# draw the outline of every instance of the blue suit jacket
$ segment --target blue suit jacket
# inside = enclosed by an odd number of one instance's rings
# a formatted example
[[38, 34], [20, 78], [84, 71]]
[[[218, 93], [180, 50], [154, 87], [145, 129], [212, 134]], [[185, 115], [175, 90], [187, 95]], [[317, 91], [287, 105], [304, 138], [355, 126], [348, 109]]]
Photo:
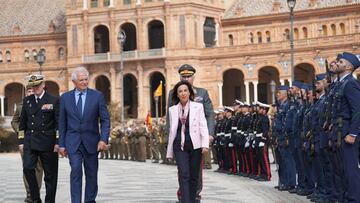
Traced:
[[[60, 99], [59, 131], [60, 136], [59, 139], [59, 146], [65, 148], [70, 153], [75, 153], [82, 142], [88, 153], [97, 153], [97, 143], [101, 140], [107, 143], [110, 130], [110, 120], [104, 97], [101, 92], [88, 88], [87, 91], [84, 109], [82, 118], [79, 114], [76, 107], [75, 96], [75, 90], [70, 91], [63, 94]], [[99, 121], [100, 123], [100, 129], [99, 129]]]

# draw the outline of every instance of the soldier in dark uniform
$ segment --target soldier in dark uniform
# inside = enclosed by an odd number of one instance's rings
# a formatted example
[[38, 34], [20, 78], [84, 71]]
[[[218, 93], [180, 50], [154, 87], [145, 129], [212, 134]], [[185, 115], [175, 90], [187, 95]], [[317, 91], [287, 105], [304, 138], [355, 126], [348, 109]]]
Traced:
[[242, 114], [242, 118], [238, 120], [237, 127], [237, 131], [239, 138], [238, 145], [239, 153], [238, 157], [239, 161], [239, 174], [240, 176], [244, 176], [249, 172], [249, 168], [246, 156], [245, 149], [246, 139], [245, 134], [249, 128], [251, 122], [251, 118], [250, 109], [249, 111], [250, 106], [247, 102], [243, 103], [243, 104], [241, 108]]
[[23, 107], [21, 112], [19, 128], [19, 141], [24, 147], [24, 157], [23, 170], [29, 185], [32, 202], [41, 202], [40, 193], [35, 171], [35, 170], [39, 157], [43, 165], [45, 176], [44, 180], [45, 180], [46, 191], [45, 202], [55, 202], [55, 198], [57, 185], [58, 167], [58, 127], [59, 105], [59, 99], [49, 94], [44, 90], [45, 86], [44, 80], [44, 76], [40, 75], [31, 75], [29, 78], [29, 85], [33, 87], [34, 94], [23, 99]]
[[223, 155], [224, 155], [223, 149], [224, 145], [223, 143], [224, 132], [223, 130], [225, 125], [224, 112], [221, 108], [220, 110], [219, 108], [216, 120], [215, 133], [214, 146], [216, 150], [217, 159], [219, 168], [215, 171], [219, 172], [223, 171], [224, 167], [224, 159]]

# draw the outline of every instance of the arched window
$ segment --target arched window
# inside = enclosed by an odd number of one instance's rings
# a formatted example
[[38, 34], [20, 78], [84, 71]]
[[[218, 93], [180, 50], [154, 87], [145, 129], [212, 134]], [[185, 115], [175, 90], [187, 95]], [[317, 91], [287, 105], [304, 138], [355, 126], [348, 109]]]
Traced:
[[331, 28], [332, 36], [336, 36], [336, 25], [335, 24], [331, 24]]
[[257, 32], [258, 43], [262, 43], [262, 33], [261, 32]]
[[164, 45], [165, 40], [164, 35], [164, 26], [162, 22], [158, 20], [154, 20], [150, 22], [149, 23], [148, 25], [149, 49], [154, 49], [163, 48], [165, 44]]
[[110, 48], [109, 43], [109, 30], [106, 26], [102, 25], [99, 25], [94, 28], [94, 52], [97, 53], [105, 53], [109, 52]]
[[298, 40], [299, 38], [299, 32], [298, 28], [294, 28], [294, 40]]
[[326, 25], [322, 25], [322, 30], [323, 36], [328, 36], [328, 32], [327, 27]]
[[0, 63], [2, 63], [3, 62], [2, 51], [0, 51]]
[[228, 35], [229, 45], [229, 46], [233, 46], [233, 36], [234, 35], [230, 34]]
[[61, 46], [58, 50], [58, 58], [61, 60], [65, 59], [65, 49], [62, 47]]
[[249, 43], [254, 43], [254, 37], [252, 32], [250, 32], [248, 36]]
[[270, 31], [266, 31], [266, 41], [267, 43], [271, 42], [271, 36]]
[[28, 50], [25, 50], [24, 52], [24, 56], [25, 62], [28, 62], [30, 59], [30, 55]]
[[345, 24], [344, 23], [340, 23], [340, 26], [341, 34], [345, 34], [346, 33], [345, 28]]
[[11, 62], [11, 53], [8, 49], [8, 51], [6, 51], [6, 60], [7, 62]]
[[285, 29], [285, 30], [284, 34], [285, 40], [290, 40], [290, 33], [289, 29]]
[[37, 61], [37, 51], [38, 50], [34, 49], [32, 51], [32, 57], [34, 61]]
[[302, 28], [303, 32], [303, 38], [306, 39], [308, 38], [308, 31], [306, 27], [304, 27]]
[[110, 5], [110, 0], [104, 0], [103, 3], [104, 8], [105, 7], [109, 7]]
[[98, 7], [98, 0], [91, 0], [91, 8], [94, 8]]
[[204, 37], [204, 43], [206, 47], [213, 47], [216, 43], [215, 39], [216, 35], [216, 31], [215, 22], [214, 18], [208, 17], [206, 17], [203, 27]]

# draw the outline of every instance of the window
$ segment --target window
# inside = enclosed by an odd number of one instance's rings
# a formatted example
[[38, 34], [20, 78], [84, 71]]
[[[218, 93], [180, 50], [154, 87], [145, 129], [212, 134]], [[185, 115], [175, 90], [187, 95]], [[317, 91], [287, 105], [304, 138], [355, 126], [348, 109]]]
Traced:
[[96, 0], [91, 0], [91, 8], [95, 8], [98, 7], [98, 1]]
[[123, 0], [123, 4], [126, 5], [131, 4], [131, 0]]
[[25, 62], [29, 62], [30, 58], [30, 55], [28, 50], [25, 50], [24, 52], [24, 56]]
[[308, 38], [308, 32], [306, 27], [304, 27], [302, 28], [303, 32], [303, 38], [306, 39]]
[[229, 36], [228, 34], [229, 46], [233, 46], [233, 36], [231, 33]]
[[258, 43], [262, 43], [262, 33], [261, 32], [257, 32]]
[[0, 50], [0, 63], [2, 63], [3, 62], [2, 53]]
[[215, 45], [216, 41], [215, 42], [216, 32], [215, 22], [214, 18], [208, 17], [206, 17], [203, 27], [204, 35], [204, 42], [206, 47], [213, 47]]
[[6, 60], [8, 63], [11, 62], [11, 52], [10, 51], [6, 51]]
[[323, 36], [328, 36], [328, 32], [327, 27], [326, 25], [322, 25], [322, 31], [321, 31]]
[[249, 43], [254, 43], [254, 40], [253, 33], [250, 32], [248, 36]]
[[37, 50], [35, 49], [33, 50], [32, 51], [32, 56], [34, 61], [37, 61]]
[[299, 39], [299, 32], [298, 28], [295, 28], [294, 31], [294, 39], [297, 40]]
[[336, 36], [336, 25], [334, 24], [332, 24], [331, 27], [332, 36]]
[[285, 40], [290, 40], [290, 33], [289, 29], [285, 29], [285, 30], [284, 34]]
[[58, 58], [61, 60], [65, 59], [65, 51], [63, 47], [60, 47], [58, 51]]
[[271, 42], [271, 36], [270, 31], [266, 31], [266, 41], [267, 43]]
[[341, 34], [345, 34], [346, 33], [345, 30], [345, 24], [344, 23], [340, 23], [340, 26]]
[[110, 5], [110, 0], [104, 0], [103, 3], [104, 8], [105, 7], [109, 7]]

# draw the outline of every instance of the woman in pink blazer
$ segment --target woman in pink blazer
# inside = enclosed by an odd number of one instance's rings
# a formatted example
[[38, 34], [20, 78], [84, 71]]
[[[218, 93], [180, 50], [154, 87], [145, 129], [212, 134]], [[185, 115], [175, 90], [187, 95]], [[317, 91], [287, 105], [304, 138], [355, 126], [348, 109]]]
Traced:
[[180, 81], [175, 85], [172, 99], [174, 105], [169, 108], [169, 120], [170, 122], [169, 139], [167, 150], [167, 158], [171, 159], [175, 156], [178, 169], [180, 189], [182, 199], [182, 203], [195, 203], [196, 189], [198, 182], [199, 171], [201, 166], [202, 154], [208, 151], [209, 145], [209, 136], [203, 105], [192, 101], [194, 97], [194, 92], [190, 83], [186, 81]]

